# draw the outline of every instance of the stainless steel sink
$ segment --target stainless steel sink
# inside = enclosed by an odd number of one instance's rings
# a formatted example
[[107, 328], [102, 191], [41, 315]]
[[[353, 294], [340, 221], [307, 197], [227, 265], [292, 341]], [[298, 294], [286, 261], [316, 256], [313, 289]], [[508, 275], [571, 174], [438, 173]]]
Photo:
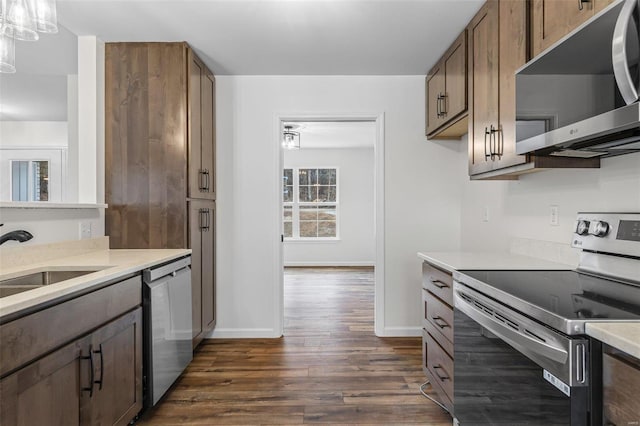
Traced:
[[0, 298], [48, 285], [64, 281], [92, 273], [99, 270], [50, 270], [30, 274], [10, 279], [0, 281]]

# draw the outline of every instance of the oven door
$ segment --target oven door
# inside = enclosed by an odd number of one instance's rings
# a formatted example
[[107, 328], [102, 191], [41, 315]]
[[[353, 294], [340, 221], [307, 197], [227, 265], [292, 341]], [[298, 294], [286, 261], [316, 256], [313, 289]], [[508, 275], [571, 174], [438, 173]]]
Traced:
[[504, 424], [509, 425], [589, 425], [589, 390], [588, 383], [589, 341], [581, 338], [574, 339], [551, 330], [460, 283], [454, 282], [454, 416], [460, 425]]

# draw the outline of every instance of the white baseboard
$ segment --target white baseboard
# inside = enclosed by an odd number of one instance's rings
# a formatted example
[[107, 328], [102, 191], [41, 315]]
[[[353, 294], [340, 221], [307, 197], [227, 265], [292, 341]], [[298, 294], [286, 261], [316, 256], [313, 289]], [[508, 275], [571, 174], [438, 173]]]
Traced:
[[375, 266], [375, 261], [285, 261], [284, 264], [285, 267], [329, 267], [336, 266], [334, 267], [365, 266]]
[[422, 327], [384, 327], [383, 330], [383, 335], [379, 335], [378, 337], [418, 337], [422, 336]]
[[282, 336], [280, 334], [276, 333], [274, 329], [259, 329], [257, 328], [253, 329], [217, 328], [205, 338], [217, 339], [216, 338], [234, 339], [235, 338], [241, 339], [252, 338], [278, 338]]

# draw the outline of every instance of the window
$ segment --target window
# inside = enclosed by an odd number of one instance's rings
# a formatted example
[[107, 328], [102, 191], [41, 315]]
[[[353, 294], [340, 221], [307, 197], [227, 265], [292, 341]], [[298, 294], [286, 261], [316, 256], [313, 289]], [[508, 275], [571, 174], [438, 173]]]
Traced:
[[11, 201], [49, 201], [49, 190], [48, 186], [49, 176], [49, 161], [12, 160], [11, 163]]
[[338, 189], [337, 180], [338, 176], [336, 168], [303, 168], [295, 169], [284, 169], [283, 178], [283, 226], [285, 238], [300, 239], [330, 239], [337, 238], [338, 207]]

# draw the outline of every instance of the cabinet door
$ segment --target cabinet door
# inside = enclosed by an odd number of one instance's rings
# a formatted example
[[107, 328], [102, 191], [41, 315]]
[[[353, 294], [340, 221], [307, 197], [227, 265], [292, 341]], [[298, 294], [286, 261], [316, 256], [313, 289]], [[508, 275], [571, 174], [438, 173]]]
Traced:
[[557, 41], [563, 37], [589, 18], [594, 15], [594, 1], [566, 0], [533, 0], [531, 6], [531, 39], [532, 56], [536, 56]]
[[212, 330], [215, 324], [215, 222], [215, 202], [207, 202], [203, 207], [207, 226], [204, 229], [202, 235], [202, 303], [202, 324], [203, 334]]
[[142, 410], [142, 308], [138, 308], [122, 316], [92, 333], [91, 338], [91, 355], [93, 359], [94, 374], [93, 394], [89, 397], [85, 396], [82, 402], [81, 411], [81, 423], [85, 425], [126, 425]]
[[200, 198], [205, 188], [205, 177], [202, 165], [202, 76], [204, 72], [204, 66], [194, 54], [189, 49], [188, 72], [189, 88], [188, 92], [189, 98], [189, 109], [188, 113], [189, 129], [189, 162], [188, 166], [189, 182], [188, 197]]
[[201, 149], [201, 165], [204, 175], [204, 189], [199, 198], [211, 199], [215, 199], [215, 185], [216, 181], [215, 164], [215, 81], [214, 76], [207, 72], [202, 75], [202, 94], [201, 98], [202, 102], [201, 115], [202, 134]]
[[445, 122], [442, 114], [442, 101], [441, 99], [445, 91], [445, 85], [444, 68], [440, 64], [432, 70], [426, 81], [427, 117], [427, 135], [431, 134], [436, 130]]
[[192, 321], [193, 329], [194, 347], [200, 342], [199, 337], [202, 332], [202, 268], [203, 258], [202, 249], [203, 229], [205, 225], [205, 220], [203, 208], [204, 201], [196, 200], [189, 201], [190, 221], [189, 225], [190, 239], [190, 247], [192, 250], [192, 262], [191, 266], [192, 278]]
[[467, 110], [467, 35], [465, 30], [455, 42], [450, 51], [451, 53], [444, 59], [445, 79], [445, 90], [443, 103], [444, 105], [444, 117], [445, 121], [452, 119]]
[[525, 163], [527, 159], [527, 155], [516, 155], [516, 134], [515, 130], [516, 108], [515, 71], [527, 62], [527, 4], [526, 0], [499, 1], [499, 132], [494, 139], [500, 144], [502, 155], [494, 158], [493, 170]]
[[0, 381], [0, 422], [3, 426], [26, 425], [53, 425], [68, 426], [80, 424], [80, 414], [81, 387], [89, 387], [89, 360], [81, 358], [88, 355], [88, 339], [82, 339], [57, 350], [52, 353], [6, 377]]
[[188, 130], [186, 117], [187, 103], [186, 50], [184, 43], [106, 43], [105, 51], [105, 197], [110, 206], [105, 212], [105, 233], [110, 236], [110, 248], [137, 248], [142, 249], [185, 248], [187, 236], [185, 225], [187, 220], [184, 201], [187, 184], [187, 136]]
[[471, 175], [492, 170], [493, 162], [487, 155], [490, 151], [490, 145], [492, 134], [488, 133], [492, 128], [497, 129], [499, 122], [499, 50], [498, 1], [489, 0], [481, 9], [469, 24], [469, 88], [471, 101], [469, 119], [469, 174]]

